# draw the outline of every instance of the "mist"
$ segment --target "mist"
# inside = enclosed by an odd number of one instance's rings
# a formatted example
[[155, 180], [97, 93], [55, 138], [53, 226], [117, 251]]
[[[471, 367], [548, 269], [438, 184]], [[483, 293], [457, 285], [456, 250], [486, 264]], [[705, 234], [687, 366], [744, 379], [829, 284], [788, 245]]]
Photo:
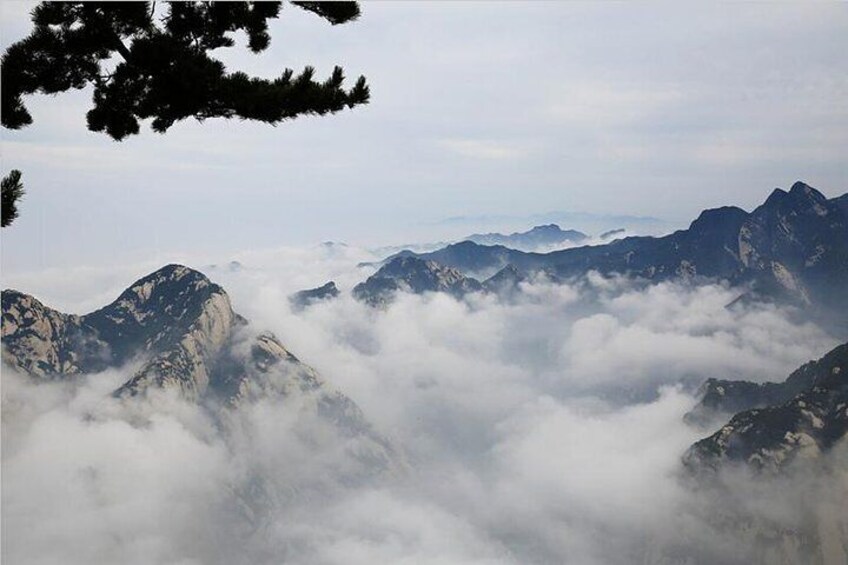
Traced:
[[[837, 341], [812, 323], [799, 322], [790, 310], [769, 306], [726, 308], [741, 292], [723, 285], [646, 284], [592, 274], [560, 286], [541, 279], [523, 285], [521, 293], [510, 298], [479, 294], [459, 300], [443, 295], [402, 295], [386, 309], [372, 309], [351, 299], [348, 290], [374, 270], [356, 265], [374, 256], [353, 246], [322, 246], [252, 252], [216, 260], [199, 256], [190, 263], [229, 291], [235, 310], [249, 318], [253, 331], [272, 330], [299, 359], [315, 367], [328, 383], [354, 400], [394, 450], [392, 465], [365, 469], [355, 439], [333, 430], [293, 398], [253, 402], [234, 412], [186, 402], [163, 392], [143, 400], [118, 400], [109, 394], [133, 373], [133, 365], [67, 382], [36, 383], [4, 366], [2, 396], [3, 560], [32, 563], [346, 563], [659, 563], [738, 543], [707, 518], [706, 508], [720, 500], [688, 486], [681, 473], [681, 456], [690, 444], [712, 431], [687, 427], [682, 417], [694, 405], [697, 386], [708, 377], [782, 380], [799, 365], [828, 351]], [[12, 283], [52, 306], [81, 314], [107, 302], [149, 267], [145, 263], [100, 271], [85, 269], [19, 275]], [[752, 483], [740, 471], [734, 504], [745, 504], [778, 523], [787, 515], [778, 490], [741, 488]], [[288, 304], [289, 293], [332, 279], [340, 285], [342, 296], [295, 313]], [[831, 492], [846, 492], [845, 474], [821, 478]], [[813, 500], [824, 490], [821, 484], [794, 490]], [[740, 550], [727, 563], [751, 556]]]

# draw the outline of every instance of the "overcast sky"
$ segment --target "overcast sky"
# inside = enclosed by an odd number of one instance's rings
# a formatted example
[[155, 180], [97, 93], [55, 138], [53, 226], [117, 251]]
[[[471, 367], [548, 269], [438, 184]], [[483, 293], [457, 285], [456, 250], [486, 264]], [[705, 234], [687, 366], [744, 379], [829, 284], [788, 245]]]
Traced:
[[[219, 120], [181, 122], [161, 136], [144, 125], [141, 134], [119, 144], [84, 127], [90, 91], [27, 99], [35, 124], [19, 132], [2, 131], [3, 171], [21, 168], [28, 191], [16, 224], [3, 230], [2, 267], [5, 272], [148, 259], [160, 253], [221, 252], [338, 240], [371, 245], [458, 236], [473, 226], [438, 224], [448, 217], [490, 215], [519, 217], [558, 211], [655, 216], [683, 226], [703, 208], [733, 204], [752, 209], [774, 188], [802, 179], [833, 197], [848, 190], [848, 5], [843, 3], [683, 6], [670, 4], [488, 3], [389, 2], [365, 4], [360, 21], [337, 27], [288, 5], [273, 26], [271, 48], [257, 56], [240, 47], [220, 52], [229, 67], [268, 77], [312, 63], [324, 77], [339, 63], [351, 79], [366, 74], [372, 89], [372, 104], [334, 116], [302, 119], [278, 126]], [[28, 34], [28, 3], [2, 2], [2, 48]]]

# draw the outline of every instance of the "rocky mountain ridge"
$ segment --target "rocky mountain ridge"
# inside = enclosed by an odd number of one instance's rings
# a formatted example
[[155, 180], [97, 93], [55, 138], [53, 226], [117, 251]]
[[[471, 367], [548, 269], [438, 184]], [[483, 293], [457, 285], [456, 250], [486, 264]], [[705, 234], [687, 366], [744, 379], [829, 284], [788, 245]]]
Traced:
[[390, 302], [398, 292], [408, 292], [418, 294], [429, 292], [443, 292], [456, 297], [461, 297], [468, 293], [483, 290], [482, 284], [474, 278], [467, 277], [455, 269], [443, 266], [432, 261], [426, 261], [416, 257], [402, 256], [390, 261], [365, 281], [355, 286], [353, 290], [353, 297], [372, 306], [384, 305]]
[[391, 302], [400, 291], [418, 294], [433, 292], [442, 292], [460, 299], [471, 293], [480, 292], [491, 293], [506, 297], [519, 290], [521, 283], [528, 281], [530, 277], [510, 264], [482, 282], [470, 276], [466, 276], [456, 269], [445, 267], [433, 261], [426, 261], [412, 256], [402, 256], [391, 260], [365, 281], [353, 288], [353, 297], [372, 306], [384, 306]]
[[603, 245], [577, 247], [549, 253], [529, 253], [498, 245], [484, 246], [468, 241], [452, 244], [438, 250], [420, 254], [405, 252], [403, 257], [415, 257], [457, 270], [467, 276], [490, 276], [510, 264], [524, 274], [543, 271], [553, 278], [564, 279], [595, 271], [605, 274], [617, 273], [653, 281], [680, 279], [713, 281], [722, 280], [748, 289], [752, 298], [781, 301], [814, 310], [837, 324], [848, 325], [844, 314], [848, 309], [848, 196], [829, 199], [804, 182], [796, 182], [789, 191], [775, 189], [765, 202], [750, 213], [732, 206], [706, 210], [686, 228], [663, 237], [636, 236], [622, 238]]
[[7, 290], [2, 293], [2, 362], [38, 380], [63, 380], [139, 363], [140, 367], [113, 394], [120, 398], [140, 397], [153, 390], [172, 390], [190, 402], [213, 403], [227, 410], [266, 399], [299, 397], [320, 417], [332, 423], [342, 435], [354, 435], [365, 441], [368, 458], [388, 466], [394, 457], [391, 445], [374, 430], [356, 404], [329, 384], [313, 369], [299, 360], [271, 333], [254, 333], [245, 319], [234, 312], [227, 293], [201, 273], [181, 265], [169, 265], [136, 281], [113, 302], [97, 311], [81, 316], [61, 313], [18, 291]]
[[690, 421], [702, 422], [736, 412], [717, 432], [693, 445], [684, 457], [684, 464], [693, 471], [715, 470], [726, 464], [735, 462], [747, 464], [755, 470], [779, 471], [798, 457], [818, 457], [848, 436], [848, 343], [843, 343], [818, 360], [808, 363], [793, 372], [785, 381], [778, 383], [754, 383], [743, 381], [708, 380], [702, 388], [700, 402], [688, 416]]
[[234, 313], [226, 293], [200, 273], [179, 265], [168, 265], [134, 283], [109, 305], [89, 314], [81, 316], [63, 314], [47, 307], [32, 297], [17, 291], [7, 290], [2, 295], [4, 361], [39, 378], [59, 378], [70, 375], [95, 372], [123, 365], [139, 354], [149, 357], [148, 361], [116, 394], [136, 394], [153, 385], [178, 388], [185, 397], [195, 399], [203, 395], [209, 384], [209, 365], [237, 326], [245, 324], [244, 319]]
[[[848, 486], [845, 481], [848, 458], [848, 343], [842, 343], [820, 359], [803, 365], [782, 382], [759, 383], [710, 380], [703, 386], [701, 402], [689, 415], [688, 420], [701, 423], [735, 411], [716, 432], [692, 445], [683, 456], [682, 482], [690, 492], [697, 493], [699, 502], [692, 510], [722, 543], [709, 543], [665, 553], [681, 556], [680, 563], [765, 563], [837, 565], [848, 561], [848, 515], [845, 504]], [[724, 548], [729, 546], [737, 549], [729, 553]]]

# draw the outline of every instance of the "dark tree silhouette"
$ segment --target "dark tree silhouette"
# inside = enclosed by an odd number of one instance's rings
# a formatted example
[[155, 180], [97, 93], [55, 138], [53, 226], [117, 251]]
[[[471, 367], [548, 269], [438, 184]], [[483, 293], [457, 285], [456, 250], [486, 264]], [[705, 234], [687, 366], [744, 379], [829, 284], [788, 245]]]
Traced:
[[24, 190], [21, 181], [21, 172], [17, 170], [12, 170], [0, 183], [0, 188], [2, 188], [2, 227], [8, 226], [18, 217], [17, 202], [24, 194]]
[[[234, 46], [233, 32], [243, 31], [247, 36], [249, 49], [257, 54], [269, 46], [268, 20], [279, 17], [282, 2], [168, 2], [161, 17], [156, 15], [155, 2], [43, 2], [32, 11], [33, 30], [28, 37], [10, 46], [2, 57], [0, 94], [2, 126], [15, 130], [33, 123], [22, 97], [35, 93], [54, 94], [93, 85], [93, 108], [87, 112], [88, 129], [105, 133], [117, 141], [139, 132], [139, 120], [150, 119], [152, 129], [162, 134], [176, 122], [191, 117], [200, 120], [217, 117], [262, 121], [273, 125], [303, 115], [322, 115], [368, 103], [370, 92], [363, 75], [346, 91], [343, 70], [337, 66], [325, 81], [316, 81], [314, 68], [307, 67], [297, 75], [287, 68], [274, 80], [251, 77], [242, 72], [228, 72], [223, 63], [209, 55], [215, 49]], [[290, 2], [296, 6], [313, 13], [335, 25], [358, 19], [360, 12], [357, 2]], [[17, 216], [16, 201], [23, 193], [18, 170], [3, 179], [2, 226], [7, 227]]]
[[[268, 20], [279, 17], [281, 2], [190, 2], [168, 3], [161, 18], [155, 14], [155, 2], [44, 2], [32, 11], [33, 31], [28, 37], [10, 46], [2, 59], [2, 125], [13, 130], [33, 123], [22, 96], [35, 93], [53, 94], [93, 85], [93, 107], [87, 114], [88, 128], [120, 140], [139, 132], [139, 120], [150, 119], [153, 131], [164, 132], [177, 121], [192, 117], [199, 120], [216, 117], [256, 120], [272, 124], [304, 115], [333, 113], [369, 102], [369, 89], [362, 75], [349, 90], [343, 88], [344, 72], [337, 66], [326, 80], [316, 82], [314, 68], [308, 67], [298, 74], [287, 68], [274, 80], [251, 77], [242, 72], [228, 72], [223, 63], [209, 55], [215, 49], [234, 46], [233, 32], [245, 31], [250, 50], [258, 53], [269, 47]], [[360, 12], [356, 2], [291, 2], [335, 25], [356, 19]]]

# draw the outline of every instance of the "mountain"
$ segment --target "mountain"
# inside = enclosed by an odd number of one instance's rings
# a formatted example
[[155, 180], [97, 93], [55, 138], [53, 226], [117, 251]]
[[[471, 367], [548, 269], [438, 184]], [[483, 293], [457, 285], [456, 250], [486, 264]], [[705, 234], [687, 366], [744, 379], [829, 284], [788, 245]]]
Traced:
[[134, 394], [153, 384], [178, 388], [187, 397], [196, 398], [204, 393], [209, 383], [209, 363], [237, 326], [246, 323], [233, 312], [227, 294], [200, 273], [178, 265], [169, 265], [137, 281], [108, 306], [84, 316], [63, 314], [47, 307], [31, 296], [12, 290], [4, 291], [2, 296], [4, 361], [40, 378], [58, 378], [68, 375], [96, 372], [123, 365], [141, 352], [151, 358], [148, 362], [119, 392]]
[[588, 239], [587, 234], [574, 230], [562, 230], [557, 224], [548, 224], [534, 227], [526, 232], [517, 232], [507, 235], [497, 233], [473, 234], [462, 239], [482, 245], [500, 245], [514, 249], [526, 251], [533, 251], [543, 248], [580, 243]]
[[665, 220], [654, 217], [602, 214], [559, 210], [527, 215], [487, 215], [457, 216], [443, 219], [433, 224], [440, 226], [449, 226], [455, 229], [461, 226], [466, 226], [477, 231], [489, 230], [504, 225], [536, 225], [554, 223], [561, 225], [568, 225], [587, 233], [598, 233], [615, 228], [623, 228], [639, 233], [662, 233], [668, 230], [670, 224]]
[[848, 343], [843, 343], [818, 360], [803, 365], [781, 383], [755, 383], [709, 380], [704, 387], [701, 402], [694, 412], [698, 417], [739, 410], [718, 431], [692, 445], [682, 458], [683, 471], [678, 477], [699, 499], [692, 511], [702, 522], [699, 530], [712, 532], [701, 545], [699, 558], [691, 559], [692, 547], [669, 552], [686, 558], [672, 562], [689, 563], [729, 563], [840, 564], [848, 562], [848, 515], [845, 504], [848, 485], [845, 480], [848, 452]]
[[513, 265], [509, 264], [491, 277], [483, 282], [482, 285], [485, 291], [501, 295], [508, 295], [518, 291], [521, 283], [529, 280], [529, 277], [518, 269]]
[[38, 380], [72, 379], [80, 375], [100, 372], [106, 369], [140, 365], [113, 394], [124, 399], [143, 396], [151, 390], [171, 389], [188, 401], [210, 403], [231, 409], [264, 399], [287, 398], [296, 395], [320, 417], [333, 423], [340, 434], [357, 436], [366, 444], [362, 457], [388, 465], [395, 453], [388, 442], [375, 432], [354, 402], [324, 381], [317, 372], [290, 353], [272, 333], [254, 333], [246, 320], [233, 311], [227, 293], [201, 273], [181, 265], [169, 265], [133, 283], [112, 303], [92, 313], [81, 316], [61, 313], [46, 306], [31, 296], [12, 290], [2, 292], [2, 362]]
[[399, 291], [421, 294], [427, 292], [443, 292], [459, 297], [467, 293], [482, 290], [482, 284], [475, 279], [465, 276], [456, 269], [443, 266], [437, 263], [410, 256], [400, 256], [390, 261], [364, 282], [357, 285], [353, 290], [354, 297], [372, 306], [384, 305], [391, 301]]
[[781, 383], [758, 383], [710, 380], [704, 385], [702, 398], [694, 413], [699, 417], [731, 411], [738, 411], [719, 431], [693, 445], [684, 457], [684, 463], [691, 470], [698, 472], [717, 469], [731, 462], [744, 463], [756, 470], [779, 471], [799, 457], [816, 457], [828, 451], [848, 434], [848, 342], [837, 347], [818, 360], [802, 366]]
[[[359, 267], [381, 266], [398, 257], [417, 256], [433, 260], [451, 266], [460, 264], [463, 271], [484, 278], [507, 265], [512, 252], [533, 252], [567, 244], [578, 244], [590, 239], [587, 235], [576, 230], [563, 230], [556, 224], [536, 226], [525, 232], [516, 232], [507, 235], [495, 232], [470, 235], [450, 243], [409, 244], [375, 249], [375, 253], [387, 253], [388, 257], [380, 262], [360, 262]], [[492, 247], [490, 256], [480, 256], [480, 246]]]
[[457, 242], [438, 250], [420, 254], [409, 251], [402, 251], [394, 257], [414, 257], [438, 263], [447, 267], [454, 268], [467, 275], [482, 278], [488, 277], [510, 264], [522, 271], [543, 270], [548, 264], [547, 255], [539, 253], [529, 253], [499, 245], [485, 246], [470, 241]]
[[325, 284], [316, 288], [299, 291], [290, 296], [289, 299], [292, 308], [298, 311], [319, 302], [337, 297], [340, 293], [334, 281], [330, 281]]
[[613, 239], [617, 236], [622, 235], [627, 231], [623, 228], [619, 228], [602, 232], [598, 237], [603, 241]]
[[547, 253], [528, 253], [500, 246], [483, 246], [470, 241], [453, 244], [432, 252], [420, 254], [408, 252], [403, 256], [416, 257], [456, 269], [467, 275], [489, 276], [509, 264], [524, 272], [543, 271], [560, 278], [575, 277], [594, 270], [604, 274], [618, 273], [654, 281], [682, 278], [705, 280], [726, 280], [732, 284], [749, 286], [754, 296], [810, 307], [838, 324], [845, 325], [848, 306], [848, 215], [845, 196], [829, 200], [816, 190], [800, 181], [787, 192], [777, 188], [763, 204], [750, 213], [735, 206], [706, 210], [687, 228], [662, 237], [636, 236], [619, 239], [604, 245], [578, 247]]
[[848, 214], [848, 193], [841, 196], [831, 199], [831, 202], [841, 209], [844, 213]]
[[416, 257], [402, 256], [391, 260], [375, 274], [355, 287], [353, 291], [354, 297], [372, 306], [383, 306], [392, 301], [398, 292], [408, 292], [418, 294], [429, 292], [445, 292], [459, 299], [470, 293], [479, 292], [496, 294], [503, 298], [507, 299], [520, 291], [520, 283], [530, 280], [528, 276], [513, 265], [509, 264], [489, 278], [481, 282], [475, 278], [466, 276], [455, 269], [445, 267], [432, 261], [425, 261]]

